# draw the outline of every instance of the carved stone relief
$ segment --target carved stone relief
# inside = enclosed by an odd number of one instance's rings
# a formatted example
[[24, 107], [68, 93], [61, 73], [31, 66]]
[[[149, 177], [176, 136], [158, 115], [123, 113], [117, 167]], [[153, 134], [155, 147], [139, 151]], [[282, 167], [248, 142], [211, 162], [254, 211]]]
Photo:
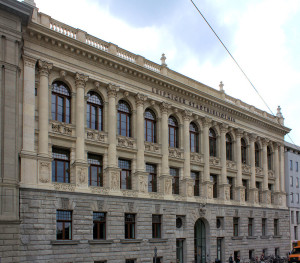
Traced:
[[73, 192], [75, 190], [75, 186], [74, 184], [60, 183], [54, 183], [54, 186], [55, 190], [62, 191], [68, 191]]
[[140, 177], [139, 180], [140, 191], [145, 193], [146, 191], [147, 193], [147, 188], [148, 184], [147, 179], [146, 177]]
[[118, 190], [120, 188], [119, 181], [119, 173], [117, 172], [112, 172], [111, 175], [111, 188], [114, 190]]
[[46, 162], [40, 162], [39, 177], [39, 181], [42, 183], [49, 183], [50, 181], [50, 163]]
[[86, 184], [87, 180], [87, 173], [86, 169], [82, 168], [79, 168], [77, 171], [77, 177], [78, 181], [77, 182], [77, 186], [79, 186], [85, 184]]

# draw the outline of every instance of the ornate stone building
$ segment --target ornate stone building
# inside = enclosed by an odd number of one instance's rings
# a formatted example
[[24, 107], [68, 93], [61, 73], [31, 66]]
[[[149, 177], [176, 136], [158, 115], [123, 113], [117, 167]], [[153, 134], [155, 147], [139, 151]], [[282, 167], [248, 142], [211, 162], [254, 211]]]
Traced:
[[[210, 262], [218, 258], [224, 263], [231, 253], [245, 260], [260, 253], [285, 255], [289, 249], [289, 214], [286, 204], [284, 172], [284, 136], [290, 130], [283, 126], [283, 118], [278, 108], [277, 116], [273, 116], [226, 94], [221, 83], [220, 90], [216, 90], [169, 69], [163, 56], [159, 65], [112, 44], [94, 37], [83, 31], [64, 24], [37, 10], [33, 1], [0, 0], [1, 14], [1, 95], [10, 96], [11, 101], [1, 99], [1, 116], [9, 113], [14, 122], [7, 122], [1, 117], [1, 165], [1, 213], [2, 233], [9, 232], [7, 225], [14, 224], [16, 233], [11, 236], [1, 234], [3, 241], [0, 245], [2, 262], [120, 262], [129, 263], [152, 262], [156, 251], [157, 262]], [[6, 158], [11, 150], [14, 157], [9, 163]], [[8, 210], [11, 214], [10, 222], [5, 221]], [[9, 144], [8, 138], [18, 144]], [[10, 173], [4, 167], [10, 164]], [[12, 32], [16, 33], [15, 39], [11, 37]], [[6, 70], [13, 68], [14, 74]]]

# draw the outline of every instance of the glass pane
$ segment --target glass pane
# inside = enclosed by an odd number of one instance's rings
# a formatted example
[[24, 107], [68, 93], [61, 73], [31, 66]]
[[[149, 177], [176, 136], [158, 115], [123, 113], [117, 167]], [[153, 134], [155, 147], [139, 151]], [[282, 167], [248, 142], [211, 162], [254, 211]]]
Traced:
[[69, 162], [65, 162], [65, 170], [66, 168], [65, 173], [66, 177], [65, 181], [66, 183], [70, 183], [70, 175]]
[[51, 109], [52, 115], [52, 119], [55, 120], [56, 106], [56, 96], [52, 94], [51, 98], [52, 102]]
[[98, 130], [102, 130], [102, 109], [100, 108], [98, 108]]
[[87, 127], [90, 128], [91, 128], [90, 123], [90, 105], [87, 105], [87, 118], [86, 116], [87, 120]]
[[56, 235], [58, 240], [63, 239], [63, 223], [61, 222], [57, 222], [57, 226]]
[[53, 159], [52, 164], [52, 182], [55, 182], [55, 163], [56, 163]]
[[64, 182], [64, 162], [60, 161], [56, 161], [57, 169], [57, 182]]
[[71, 116], [70, 111], [70, 101], [67, 97], [66, 100], [66, 121], [65, 119], [66, 123], [70, 123], [70, 114]]
[[97, 239], [98, 238], [97, 233], [97, 228], [98, 230], [97, 225], [97, 223], [94, 223], [93, 226], [93, 239]]
[[97, 186], [97, 169], [98, 171], [97, 167], [93, 166], [91, 166], [92, 179], [91, 177], [92, 181], [92, 185], [94, 186]]
[[126, 189], [126, 171], [121, 171], [121, 189]]
[[70, 240], [71, 238], [71, 223], [67, 222], [65, 222], [65, 238], [66, 240]]
[[96, 109], [93, 105], [91, 108], [91, 127], [92, 129], [96, 129]]
[[61, 97], [57, 97], [57, 120], [61, 122], [63, 122], [63, 115], [64, 111], [63, 110], [63, 98]]

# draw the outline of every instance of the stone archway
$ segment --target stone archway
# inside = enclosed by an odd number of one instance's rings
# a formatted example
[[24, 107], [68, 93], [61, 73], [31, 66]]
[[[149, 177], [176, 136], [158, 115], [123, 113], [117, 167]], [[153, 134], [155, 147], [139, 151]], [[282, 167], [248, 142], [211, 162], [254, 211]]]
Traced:
[[206, 256], [207, 252], [206, 243], [206, 228], [205, 224], [203, 220], [199, 218], [196, 222], [194, 226], [194, 247], [195, 263], [205, 263], [206, 261]]

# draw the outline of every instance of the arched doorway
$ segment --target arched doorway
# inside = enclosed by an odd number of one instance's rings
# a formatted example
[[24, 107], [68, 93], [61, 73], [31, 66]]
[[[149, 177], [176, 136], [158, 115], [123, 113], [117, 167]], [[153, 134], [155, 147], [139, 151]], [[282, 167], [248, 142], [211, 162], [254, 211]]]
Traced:
[[194, 229], [194, 245], [195, 263], [205, 263], [206, 261], [206, 229], [203, 220], [199, 219], [198, 219], [195, 224]]

